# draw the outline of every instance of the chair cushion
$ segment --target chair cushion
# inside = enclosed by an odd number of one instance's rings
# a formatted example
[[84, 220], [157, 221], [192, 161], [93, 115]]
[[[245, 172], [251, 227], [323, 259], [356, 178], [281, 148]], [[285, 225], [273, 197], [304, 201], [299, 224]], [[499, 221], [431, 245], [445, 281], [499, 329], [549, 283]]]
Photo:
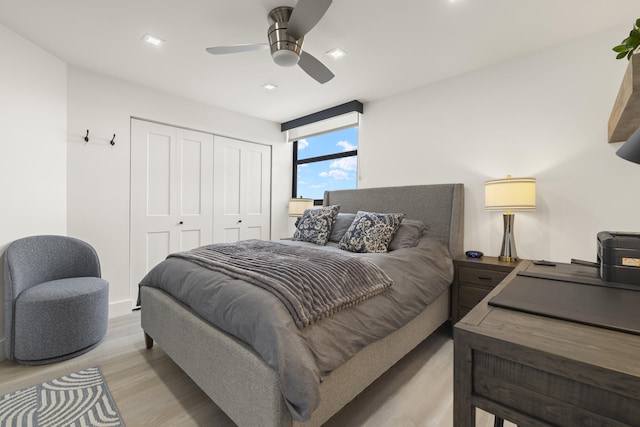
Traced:
[[106, 332], [108, 316], [108, 282], [100, 278], [92, 277], [77, 277], [73, 278], [55, 280], [36, 285], [22, 292], [15, 301], [14, 339], [15, 359], [26, 363], [35, 362], [71, 354], [92, 346], [102, 339]]

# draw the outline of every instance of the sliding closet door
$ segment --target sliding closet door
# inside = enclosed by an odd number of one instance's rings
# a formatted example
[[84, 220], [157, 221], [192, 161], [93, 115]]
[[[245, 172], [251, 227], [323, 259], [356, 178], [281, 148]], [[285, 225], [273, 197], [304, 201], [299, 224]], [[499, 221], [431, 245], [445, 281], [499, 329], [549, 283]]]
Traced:
[[248, 239], [270, 239], [270, 208], [271, 150], [269, 146], [216, 136], [214, 147], [214, 243], [228, 243]]
[[131, 126], [131, 281], [132, 298], [137, 295], [137, 284], [152, 267], [164, 259], [170, 253], [192, 249], [212, 242], [213, 206], [213, 135], [132, 119]]

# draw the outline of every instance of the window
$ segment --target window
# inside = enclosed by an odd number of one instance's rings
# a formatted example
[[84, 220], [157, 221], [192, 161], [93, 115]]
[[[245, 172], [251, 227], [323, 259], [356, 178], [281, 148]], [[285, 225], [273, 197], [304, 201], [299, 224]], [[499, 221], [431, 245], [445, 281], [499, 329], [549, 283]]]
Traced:
[[286, 140], [293, 143], [292, 197], [313, 198], [316, 204], [322, 204], [325, 190], [353, 189], [357, 187], [357, 165], [358, 133], [360, 120], [360, 116], [363, 112], [363, 104], [355, 100], [286, 122], [281, 124], [281, 130], [286, 133]]
[[302, 197], [315, 199], [316, 203], [321, 205], [325, 190], [354, 189], [357, 185], [357, 165], [358, 127], [354, 126], [336, 131], [329, 132], [295, 141], [293, 149], [293, 162], [295, 170], [293, 176], [293, 197]]

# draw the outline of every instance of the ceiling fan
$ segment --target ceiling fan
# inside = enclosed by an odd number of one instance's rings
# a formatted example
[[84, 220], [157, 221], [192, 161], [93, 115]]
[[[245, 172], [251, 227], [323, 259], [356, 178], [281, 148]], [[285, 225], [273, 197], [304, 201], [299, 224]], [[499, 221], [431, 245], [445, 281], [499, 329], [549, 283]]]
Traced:
[[333, 78], [334, 74], [316, 58], [302, 49], [304, 37], [321, 19], [331, 4], [333, 0], [299, 0], [295, 7], [282, 6], [272, 9], [267, 16], [270, 24], [268, 31], [268, 43], [229, 45], [231, 46], [219, 46], [207, 48], [207, 52], [216, 55], [270, 49], [272, 57], [275, 63], [281, 66], [290, 67], [298, 65], [310, 76], [323, 85]]

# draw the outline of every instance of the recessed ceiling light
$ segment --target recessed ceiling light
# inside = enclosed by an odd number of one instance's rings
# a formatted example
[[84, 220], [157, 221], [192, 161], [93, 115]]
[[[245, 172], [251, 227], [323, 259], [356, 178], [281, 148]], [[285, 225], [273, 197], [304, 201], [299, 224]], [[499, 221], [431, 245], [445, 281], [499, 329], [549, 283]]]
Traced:
[[278, 87], [277, 86], [269, 83], [265, 84], [262, 87], [267, 90], [274, 90]]
[[155, 46], [158, 46], [160, 45], [165, 41], [161, 39], [146, 33], [142, 39], [144, 41]]
[[335, 48], [327, 52], [327, 55], [331, 57], [332, 59], [336, 60], [346, 56], [346, 52], [343, 50], [339, 48]]

